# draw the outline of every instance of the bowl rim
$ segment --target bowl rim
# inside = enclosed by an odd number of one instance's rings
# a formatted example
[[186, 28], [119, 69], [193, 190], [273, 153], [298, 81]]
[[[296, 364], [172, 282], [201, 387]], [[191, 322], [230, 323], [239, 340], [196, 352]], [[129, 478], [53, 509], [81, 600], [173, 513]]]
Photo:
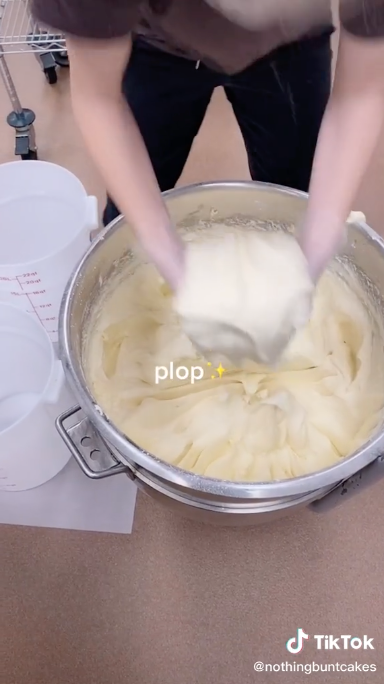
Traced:
[[[207, 477], [190, 472], [168, 463], [141, 448], [120, 431], [97, 404], [85, 382], [78, 376], [73, 359], [75, 353], [71, 339], [71, 313], [76, 294], [78, 281], [92, 255], [101, 248], [106, 238], [120, 228], [125, 223], [125, 219], [121, 214], [104, 228], [92, 242], [85, 254], [74, 270], [68, 282], [62, 299], [59, 316], [59, 353], [67, 380], [81, 408], [105, 441], [113, 447], [114, 454], [118, 456], [125, 465], [143, 469], [167, 482], [186, 490], [235, 499], [263, 499], [291, 497], [338, 485], [371, 463], [384, 453], [384, 430], [380, 430], [366, 443], [351, 455], [324, 469], [305, 475], [294, 478], [264, 482], [230, 481]], [[251, 181], [214, 181], [192, 184], [162, 193], [165, 200], [184, 196], [198, 191], [207, 192], [214, 190], [261, 190], [297, 198], [304, 201], [308, 199], [307, 193], [278, 185]], [[351, 224], [378, 244], [384, 256], [384, 240], [372, 228], [359, 219]]]

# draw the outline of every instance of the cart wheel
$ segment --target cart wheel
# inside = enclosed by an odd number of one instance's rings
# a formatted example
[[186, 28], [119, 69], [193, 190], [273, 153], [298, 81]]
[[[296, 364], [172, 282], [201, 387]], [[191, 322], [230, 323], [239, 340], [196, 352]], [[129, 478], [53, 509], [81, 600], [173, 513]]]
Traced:
[[59, 52], [54, 52], [53, 55], [55, 61], [57, 65], [61, 67], [68, 68], [69, 66], [69, 60], [68, 55], [66, 51], [61, 51]]
[[44, 73], [46, 78], [48, 82], [48, 83], [52, 85], [57, 83], [57, 75], [56, 68], [54, 67], [50, 67], [46, 69], [45, 68]]
[[27, 153], [23, 154], [21, 154], [21, 159], [24, 160], [37, 160], [38, 158], [37, 154], [37, 150], [29, 150]]

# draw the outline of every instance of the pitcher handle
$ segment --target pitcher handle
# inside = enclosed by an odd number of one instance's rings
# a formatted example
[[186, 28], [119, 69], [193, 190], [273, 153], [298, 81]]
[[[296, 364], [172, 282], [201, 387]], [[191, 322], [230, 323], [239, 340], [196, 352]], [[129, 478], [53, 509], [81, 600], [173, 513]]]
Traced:
[[64, 372], [61, 361], [55, 360], [50, 380], [49, 385], [46, 390], [45, 399], [45, 404], [55, 405], [59, 401], [65, 381], [65, 377]]
[[86, 228], [89, 232], [90, 240], [92, 240], [94, 236], [95, 230], [96, 232], [99, 228], [98, 199], [94, 196], [86, 196]]

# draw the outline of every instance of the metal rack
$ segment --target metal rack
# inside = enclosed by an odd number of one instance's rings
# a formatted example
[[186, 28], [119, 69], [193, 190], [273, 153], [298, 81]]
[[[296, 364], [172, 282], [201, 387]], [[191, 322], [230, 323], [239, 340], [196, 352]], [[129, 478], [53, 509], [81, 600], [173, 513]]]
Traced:
[[34, 127], [35, 114], [32, 110], [22, 107], [6, 59], [6, 55], [23, 52], [33, 53], [39, 62], [48, 83], [52, 85], [57, 82], [57, 67], [69, 67], [67, 54], [65, 48], [65, 40], [63, 36], [54, 34], [33, 21], [29, 11], [28, 0], [0, 0], [0, 74], [11, 103], [13, 110], [7, 117], [7, 123], [14, 129], [16, 138], [15, 149], [15, 154], [23, 159], [37, 159], [37, 151]]

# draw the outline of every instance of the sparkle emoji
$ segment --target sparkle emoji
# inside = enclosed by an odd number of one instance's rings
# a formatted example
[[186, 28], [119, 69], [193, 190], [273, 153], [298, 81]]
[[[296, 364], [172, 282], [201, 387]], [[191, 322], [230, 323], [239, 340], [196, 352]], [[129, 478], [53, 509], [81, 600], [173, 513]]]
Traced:
[[[217, 375], [211, 375], [211, 379], [215, 379], [218, 377], [220, 377], [221, 379], [222, 376], [226, 371], [225, 367], [224, 369], [221, 363], [220, 364], [217, 368], [213, 369], [216, 371]], [[206, 364], [210, 367], [213, 365], [211, 364], [213, 363], [209, 362]]]

